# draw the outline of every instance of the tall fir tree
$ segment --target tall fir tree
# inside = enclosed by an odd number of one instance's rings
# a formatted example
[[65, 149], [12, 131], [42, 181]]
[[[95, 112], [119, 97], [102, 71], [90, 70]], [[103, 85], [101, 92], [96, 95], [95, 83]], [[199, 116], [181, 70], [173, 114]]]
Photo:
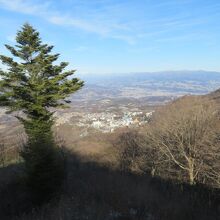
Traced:
[[46, 195], [51, 195], [52, 192], [57, 191], [54, 187], [60, 183], [62, 174], [62, 170], [59, 163], [59, 158], [56, 146], [53, 140], [52, 127], [54, 120], [51, 108], [66, 107], [67, 100], [68, 96], [80, 89], [83, 85], [83, 81], [73, 77], [75, 70], [65, 71], [68, 64], [66, 61], [59, 64], [53, 64], [58, 58], [60, 54], [51, 54], [53, 47], [42, 43], [39, 33], [30, 25], [26, 23], [22, 26], [21, 30], [17, 32], [16, 39], [17, 44], [13, 47], [9, 45], [5, 45], [14, 57], [12, 58], [4, 55], [0, 55], [0, 59], [4, 65], [8, 67], [6, 71], [0, 70], [0, 106], [6, 107], [9, 113], [15, 111], [22, 111], [25, 116], [18, 118], [24, 126], [28, 138], [28, 142], [25, 146], [21, 154], [25, 162], [27, 174], [27, 181], [32, 190], [40, 199]]
[[50, 54], [53, 47], [42, 43], [39, 33], [30, 24], [24, 24], [21, 30], [17, 32], [16, 40], [17, 44], [13, 47], [5, 44], [6, 47], [16, 59], [6, 56], [0, 55], [0, 60], [8, 67], [8, 71], [0, 71], [0, 105], [7, 107], [11, 111], [22, 110], [28, 118], [18, 118], [21, 120], [30, 139], [35, 138], [43, 137], [46, 129], [46, 134], [50, 133], [53, 122], [53, 113], [48, 109], [51, 107], [65, 107], [65, 98], [78, 90], [83, 86], [83, 82], [76, 78], [69, 79], [75, 72], [76, 70], [64, 71], [68, 64], [67, 62], [62, 62], [58, 65], [53, 64], [58, 58], [60, 54]]

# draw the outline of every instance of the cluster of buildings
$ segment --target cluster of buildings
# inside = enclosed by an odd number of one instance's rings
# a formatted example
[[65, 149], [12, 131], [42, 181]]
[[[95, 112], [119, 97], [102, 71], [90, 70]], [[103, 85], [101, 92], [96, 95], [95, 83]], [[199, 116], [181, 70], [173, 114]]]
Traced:
[[56, 126], [59, 126], [63, 124], [67, 124], [77, 126], [87, 130], [88, 128], [92, 128], [100, 131], [104, 133], [112, 132], [116, 129], [121, 127], [138, 126], [142, 125], [148, 122], [150, 119], [154, 111], [145, 113], [141, 111], [130, 112], [128, 111], [123, 113], [105, 112], [90, 113], [80, 112], [75, 112], [57, 113], [55, 114], [56, 120]]
[[105, 133], [112, 132], [117, 128], [124, 127], [135, 126], [139, 126], [143, 124], [148, 122], [153, 113], [153, 112], [144, 113], [142, 112], [126, 112], [121, 115], [118, 115], [114, 113], [107, 113], [103, 112], [101, 113], [94, 113], [86, 114], [83, 118], [79, 119], [79, 121], [77, 124], [78, 126], [83, 127], [93, 128]]

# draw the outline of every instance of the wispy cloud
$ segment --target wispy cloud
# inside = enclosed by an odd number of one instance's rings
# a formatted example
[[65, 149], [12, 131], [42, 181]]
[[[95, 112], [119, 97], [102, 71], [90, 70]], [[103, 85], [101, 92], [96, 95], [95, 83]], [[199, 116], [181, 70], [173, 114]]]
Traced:
[[45, 11], [49, 9], [50, 2], [45, 2], [41, 4], [34, 4], [33, 2], [24, 0], [0, 0], [0, 7], [8, 10], [17, 12], [26, 14], [37, 15], [41, 15], [42, 13], [43, 12], [47, 12]]
[[54, 24], [62, 26], [71, 26], [77, 28], [78, 28], [85, 31], [92, 32], [102, 35], [104, 35], [103, 36], [108, 34], [109, 30], [105, 28], [101, 27], [99, 27], [91, 23], [89, 23], [85, 21], [80, 19], [76, 19], [68, 16], [53, 15], [51, 16], [46, 18], [48, 21]]
[[[133, 1], [122, 1], [119, 3], [113, 0], [87, 0], [83, 1], [73, 0], [71, 2], [72, 6], [70, 11], [60, 11], [59, 8], [54, 7], [54, 1], [28, 0], [0, 0], [0, 8], [20, 13], [39, 17], [55, 25], [66, 26], [79, 29], [85, 32], [94, 33], [102, 37], [117, 39], [126, 42], [131, 45], [135, 44], [139, 41], [145, 39], [157, 40], [166, 41], [167, 36], [163, 37], [167, 33], [175, 31], [180, 31], [188, 37], [187, 29], [199, 26], [209, 22], [214, 15], [209, 13], [205, 14], [202, 19], [196, 17], [197, 9], [193, 15], [180, 8], [183, 6], [192, 3], [192, 0], [185, 0], [177, 1], [171, 0], [154, 2], [156, 1], [144, 1], [135, 5], [134, 7]], [[151, 10], [155, 10], [155, 15], [158, 9], [159, 11], [166, 8], [175, 12], [175, 8], [178, 8], [180, 13], [175, 13], [171, 14], [167, 13], [157, 19], [156, 16], [152, 16]], [[211, 12], [219, 13], [215, 10], [217, 4], [208, 4], [206, 9], [202, 9]], [[145, 12], [142, 8], [142, 5], [146, 5], [151, 2], [149, 9]], [[133, 16], [132, 14], [140, 14], [139, 18]], [[180, 37], [184, 40], [184, 35]]]
[[93, 19], [90, 21], [87, 19], [83, 19], [68, 15], [62, 14], [56, 10], [51, 10], [51, 2], [45, 1], [42, 5], [40, 2], [29, 0], [30, 1], [24, 0], [0, 0], [0, 7], [4, 9], [24, 14], [36, 16], [40, 17], [44, 19], [53, 24], [63, 26], [69, 26], [80, 29], [84, 31], [95, 33], [105, 37], [110, 37], [115, 39], [119, 39], [128, 42], [130, 45], [132, 41], [131, 37], [127, 37], [122, 35], [118, 36], [114, 34], [115, 30], [123, 31], [129, 28], [124, 25], [120, 25], [119, 23], [110, 21], [111, 22], [103, 23], [97, 19]]

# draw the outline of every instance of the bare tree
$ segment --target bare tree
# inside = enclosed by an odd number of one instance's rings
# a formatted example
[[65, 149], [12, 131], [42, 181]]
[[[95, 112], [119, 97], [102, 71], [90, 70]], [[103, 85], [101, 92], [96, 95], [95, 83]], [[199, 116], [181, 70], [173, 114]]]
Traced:
[[158, 151], [162, 158], [166, 157], [170, 162], [180, 170], [187, 175], [187, 181], [191, 184], [195, 184], [203, 179], [203, 183], [209, 179], [211, 179], [213, 184], [215, 183], [219, 184], [219, 163], [220, 159], [219, 136], [220, 132], [219, 125], [219, 112], [214, 102], [203, 98], [195, 97], [186, 97], [160, 110], [151, 124], [150, 129], [147, 130], [146, 139], [149, 145]]

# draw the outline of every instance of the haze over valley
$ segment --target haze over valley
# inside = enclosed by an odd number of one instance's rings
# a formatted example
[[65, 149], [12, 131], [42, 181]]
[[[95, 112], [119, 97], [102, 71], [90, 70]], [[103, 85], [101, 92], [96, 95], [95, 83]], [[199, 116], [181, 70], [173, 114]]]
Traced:
[[[76, 128], [80, 137], [87, 135], [93, 130], [97, 130], [103, 132], [111, 132], [118, 128], [126, 127], [130, 126], [135, 127], [142, 125], [148, 121], [150, 115], [152, 115], [155, 109], [182, 96], [189, 95], [202, 95], [207, 94], [220, 88], [220, 72], [198, 71], [167, 71], [165, 72], [143, 73], [105, 74], [96, 74], [84, 75], [85, 85], [82, 89], [67, 99], [71, 101], [70, 108], [62, 110], [56, 110], [56, 123], [57, 131], [62, 130], [62, 126], [71, 126]], [[8, 138], [12, 134], [19, 135], [19, 124], [16, 118], [5, 114], [3, 108], [0, 115], [0, 119], [2, 123], [0, 129], [0, 136], [4, 136]], [[9, 135], [4, 135], [8, 132]]]

